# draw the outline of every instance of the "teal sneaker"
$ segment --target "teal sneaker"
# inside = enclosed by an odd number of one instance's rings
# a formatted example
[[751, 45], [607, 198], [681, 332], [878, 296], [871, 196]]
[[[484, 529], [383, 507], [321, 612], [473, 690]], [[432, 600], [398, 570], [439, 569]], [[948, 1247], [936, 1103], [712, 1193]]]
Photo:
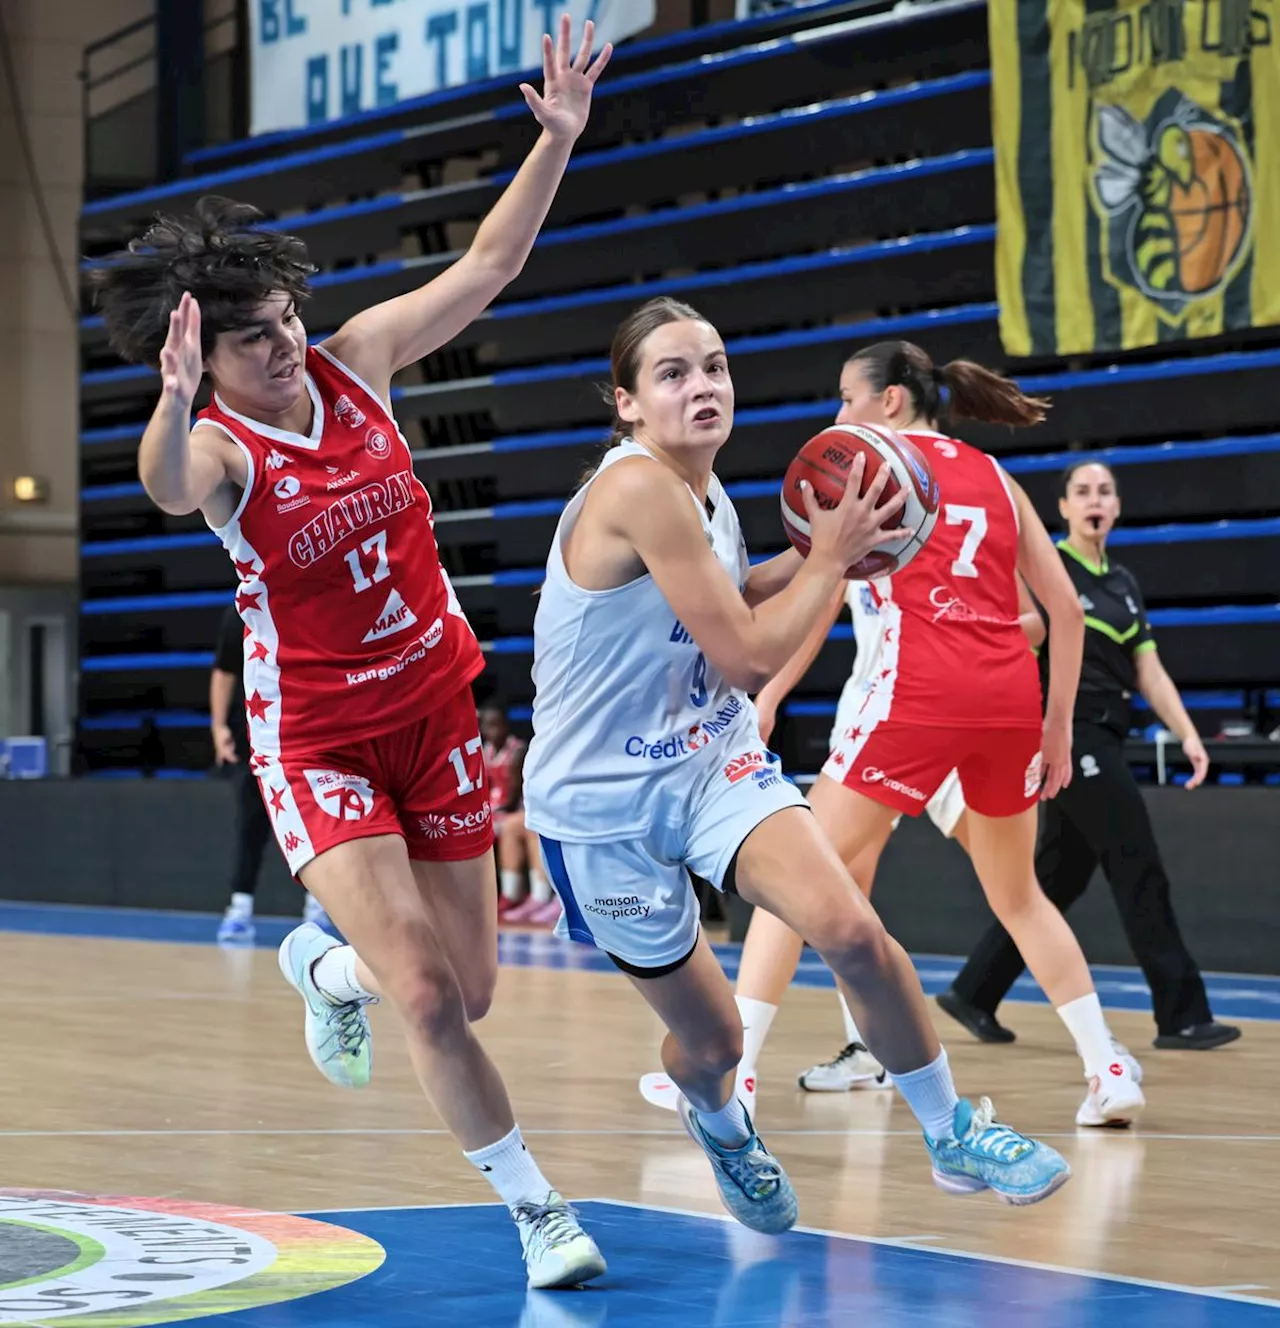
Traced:
[[282, 974], [303, 998], [306, 1009], [304, 1032], [307, 1048], [315, 1065], [330, 1082], [342, 1088], [359, 1088], [369, 1084], [372, 1061], [371, 1031], [362, 1001], [335, 1003], [318, 988], [312, 975], [313, 964], [327, 951], [340, 945], [339, 941], [311, 923], [305, 923], [288, 934], [279, 949], [278, 958]]
[[740, 1148], [729, 1148], [714, 1140], [700, 1125], [695, 1109], [682, 1094], [677, 1108], [687, 1131], [709, 1157], [724, 1205], [730, 1214], [747, 1228], [766, 1234], [778, 1234], [788, 1230], [797, 1222], [798, 1204], [794, 1190], [782, 1167], [759, 1139], [748, 1113], [747, 1124], [752, 1136]]
[[1068, 1180], [1072, 1172], [1065, 1159], [1052, 1148], [1024, 1136], [995, 1120], [993, 1103], [984, 1096], [976, 1109], [965, 1099], [956, 1105], [953, 1122], [955, 1139], [936, 1141], [924, 1136], [932, 1161], [934, 1183], [949, 1193], [966, 1194], [990, 1188], [1009, 1204], [1026, 1205], [1045, 1199]]

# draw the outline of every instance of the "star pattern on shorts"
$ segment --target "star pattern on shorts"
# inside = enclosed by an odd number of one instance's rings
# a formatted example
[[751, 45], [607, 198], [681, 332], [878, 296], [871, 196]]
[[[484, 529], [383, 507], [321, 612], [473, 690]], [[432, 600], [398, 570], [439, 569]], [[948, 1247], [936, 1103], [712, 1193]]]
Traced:
[[269, 652], [265, 644], [262, 641], [258, 640], [254, 642], [253, 648], [249, 655], [249, 660], [258, 660], [267, 661]]
[[247, 608], [257, 611], [261, 610], [259, 599], [261, 592], [251, 592], [240, 591], [236, 597], [237, 608], [242, 614]]
[[274, 703], [270, 700], [263, 698], [256, 688], [252, 695], [247, 699], [246, 708], [251, 716], [261, 721], [265, 721], [267, 709]]
[[240, 580], [247, 580], [258, 575], [258, 565], [256, 561], [251, 559], [246, 561], [232, 559]]
[[282, 814], [285, 812], [284, 799], [286, 795], [286, 790], [282, 788], [277, 788], [273, 787], [270, 791], [270, 806], [277, 813]]

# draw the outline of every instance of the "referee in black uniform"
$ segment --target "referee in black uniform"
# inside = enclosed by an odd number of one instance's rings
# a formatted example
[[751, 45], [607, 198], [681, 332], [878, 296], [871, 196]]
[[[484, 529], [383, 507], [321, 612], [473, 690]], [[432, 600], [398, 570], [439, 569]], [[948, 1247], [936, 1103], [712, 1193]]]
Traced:
[[[1159, 659], [1138, 584], [1128, 569], [1107, 560], [1104, 543], [1121, 510], [1115, 477], [1106, 465], [1085, 459], [1065, 473], [1059, 507], [1069, 533], [1057, 546], [1086, 613], [1085, 653], [1074, 715], [1073, 750], [1075, 773], [1071, 784], [1045, 805], [1035, 869], [1046, 895], [1064, 912], [1084, 892], [1099, 863], [1111, 887], [1126, 935], [1151, 989], [1159, 1049], [1210, 1049], [1238, 1039], [1240, 1029], [1213, 1021], [1201, 973], [1183, 941], [1173, 910], [1169, 886], [1142, 794], [1126, 762], [1122, 746], [1130, 725], [1130, 697], [1136, 687], [1180, 743], [1194, 771], [1186, 787], [1192, 790], [1203, 781], [1209, 765], [1207, 754], [1174, 684]], [[1008, 932], [997, 922], [988, 929], [950, 989], [938, 997], [940, 1006], [983, 1041], [1010, 1042], [1015, 1035], [996, 1021], [995, 1011], [1025, 966]], [[1041, 650], [1042, 682], [1047, 672], [1048, 652]]]

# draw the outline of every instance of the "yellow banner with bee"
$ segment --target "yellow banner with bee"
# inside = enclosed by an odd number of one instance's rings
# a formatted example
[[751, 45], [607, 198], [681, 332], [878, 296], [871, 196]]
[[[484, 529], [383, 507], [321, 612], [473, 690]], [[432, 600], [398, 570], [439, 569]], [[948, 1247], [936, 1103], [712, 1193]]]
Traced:
[[1002, 341], [1010, 356], [1067, 355], [1142, 347], [1280, 323], [1280, 0], [991, 0], [989, 11], [997, 197], [997, 283]]

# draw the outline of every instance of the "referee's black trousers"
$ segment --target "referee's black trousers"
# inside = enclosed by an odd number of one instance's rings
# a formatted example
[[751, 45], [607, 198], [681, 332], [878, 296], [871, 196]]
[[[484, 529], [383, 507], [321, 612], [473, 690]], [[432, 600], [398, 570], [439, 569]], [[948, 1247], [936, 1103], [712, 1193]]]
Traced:
[[[1212, 1019], [1200, 970], [1183, 942], [1172, 907], [1170, 889], [1142, 794], [1124, 759], [1123, 741], [1113, 729], [1096, 724], [1076, 723], [1073, 740], [1074, 775], [1070, 786], [1044, 806], [1042, 832], [1035, 867], [1044, 893], [1063, 913], [1082, 895], [1099, 864], [1111, 888], [1128, 941], [1150, 987], [1158, 1033], [1171, 1034]], [[984, 934], [953, 985], [961, 999], [992, 1014], [1026, 966], [1015, 944], [998, 921]]]
[[258, 782], [249, 768], [247, 753], [233, 769], [232, 778], [235, 783], [235, 853], [231, 884], [232, 892], [254, 895], [265, 848], [272, 836], [272, 826]]

